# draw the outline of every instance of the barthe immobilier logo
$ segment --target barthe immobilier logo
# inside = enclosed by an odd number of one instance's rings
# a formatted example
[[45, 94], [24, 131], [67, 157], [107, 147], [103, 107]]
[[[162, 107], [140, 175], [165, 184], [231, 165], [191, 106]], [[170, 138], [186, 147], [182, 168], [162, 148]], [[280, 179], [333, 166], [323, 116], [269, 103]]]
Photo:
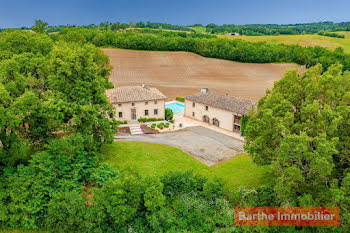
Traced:
[[340, 222], [339, 219], [339, 207], [235, 207], [235, 225], [240, 226], [339, 226]]

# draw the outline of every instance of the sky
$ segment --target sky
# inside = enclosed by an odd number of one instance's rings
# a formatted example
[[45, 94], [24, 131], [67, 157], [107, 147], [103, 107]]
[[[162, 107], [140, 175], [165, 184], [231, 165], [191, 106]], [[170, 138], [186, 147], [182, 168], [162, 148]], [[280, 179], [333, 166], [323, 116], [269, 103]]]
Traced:
[[160, 22], [181, 25], [189, 25], [198, 23], [205, 25], [209, 23], [222, 24], [235, 24], [239, 25], [248, 24], [263, 24], [272, 23], [276, 24], [303, 23], [327, 21], [339, 22], [350, 21], [350, 0], [214, 0], [210, 1], [206, 0], [58, 0], [54, 1], [50, 0], [0, 0], [0, 28], [7, 28], [29, 26], [33, 26], [35, 19], [41, 19], [53, 26], [58, 25], [79, 25], [98, 24], [105, 21], [114, 22], [123, 22], [125, 23], [143, 21]]

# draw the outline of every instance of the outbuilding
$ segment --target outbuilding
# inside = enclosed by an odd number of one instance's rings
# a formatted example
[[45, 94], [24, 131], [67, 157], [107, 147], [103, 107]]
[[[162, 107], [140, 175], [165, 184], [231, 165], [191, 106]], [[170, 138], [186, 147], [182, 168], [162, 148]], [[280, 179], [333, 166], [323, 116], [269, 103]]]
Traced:
[[207, 88], [201, 90], [201, 93], [196, 94], [184, 97], [185, 101], [185, 109], [184, 116], [189, 118], [208, 123], [227, 130], [239, 133], [241, 132], [241, 122], [242, 116], [247, 116], [250, 110], [251, 109], [256, 106], [256, 103], [252, 101], [213, 92], [209, 92]]

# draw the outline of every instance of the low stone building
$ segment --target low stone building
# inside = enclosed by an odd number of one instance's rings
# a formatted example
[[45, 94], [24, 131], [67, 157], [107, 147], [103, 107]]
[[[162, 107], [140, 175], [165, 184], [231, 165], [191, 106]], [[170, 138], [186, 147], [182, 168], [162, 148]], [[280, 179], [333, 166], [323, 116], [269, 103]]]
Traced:
[[165, 95], [161, 93], [158, 89], [144, 85], [140, 86], [123, 86], [107, 91], [107, 95], [109, 99], [111, 104], [115, 107], [116, 111], [116, 119], [121, 121], [136, 122], [140, 118], [165, 118], [165, 100], [167, 99]]
[[246, 116], [249, 112], [252, 107], [256, 106], [256, 103], [252, 101], [213, 92], [209, 92], [208, 89], [202, 89], [201, 93], [189, 96], [184, 97], [185, 101], [185, 109], [184, 116], [190, 118], [208, 123], [227, 130], [235, 132], [240, 133], [241, 129], [241, 120], [242, 116]]

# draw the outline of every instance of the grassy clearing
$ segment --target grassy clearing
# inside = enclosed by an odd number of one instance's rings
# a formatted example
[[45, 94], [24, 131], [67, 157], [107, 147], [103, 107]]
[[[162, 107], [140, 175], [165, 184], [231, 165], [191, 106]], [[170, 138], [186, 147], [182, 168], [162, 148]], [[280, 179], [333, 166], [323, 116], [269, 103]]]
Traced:
[[206, 27], [200, 26], [196, 26], [192, 27], [188, 27], [194, 30], [198, 33], [206, 33], [204, 34], [208, 33], [206, 31]]
[[116, 142], [102, 147], [103, 160], [122, 171], [135, 171], [142, 175], [148, 176], [161, 175], [169, 171], [187, 171], [191, 170], [195, 174], [201, 174], [211, 179], [216, 177], [225, 180], [225, 190], [230, 192], [241, 186], [252, 187], [256, 187], [262, 184], [269, 184], [273, 181], [272, 169], [268, 166], [259, 166], [253, 163], [251, 159], [245, 154], [236, 157], [212, 167], [208, 167], [187, 154], [176, 148], [164, 145], [139, 142]]
[[335, 38], [317, 35], [314, 34], [310, 35], [290, 35], [268, 36], [241, 36], [237, 37], [231, 36], [218, 36], [222, 38], [235, 39], [242, 39], [248, 41], [255, 42], [259, 42], [263, 41], [274, 44], [284, 43], [285, 44], [297, 44], [303, 46], [319, 46], [328, 48], [332, 50], [338, 47], [344, 48], [345, 52], [350, 53], [350, 32], [335, 32], [339, 34], [345, 35], [345, 39], [339, 38]]

